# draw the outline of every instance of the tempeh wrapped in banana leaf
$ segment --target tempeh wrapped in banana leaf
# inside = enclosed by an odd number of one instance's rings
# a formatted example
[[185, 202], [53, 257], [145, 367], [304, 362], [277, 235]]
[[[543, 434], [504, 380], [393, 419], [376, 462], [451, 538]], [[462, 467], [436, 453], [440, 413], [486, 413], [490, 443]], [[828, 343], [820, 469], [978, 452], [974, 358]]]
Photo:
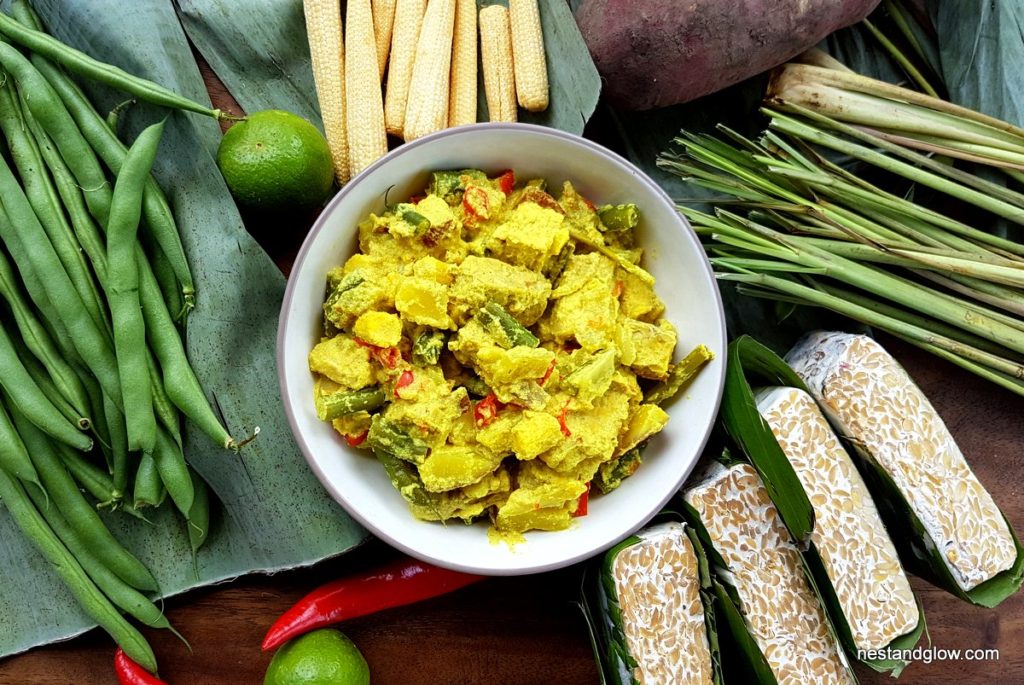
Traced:
[[[814, 523], [807, 552], [809, 564], [841, 640], [851, 654], [892, 646], [895, 650], [912, 649], [924, 632], [923, 616], [873, 499], [857, 469], [812, 397], [802, 389], [790, 387], [763, 388], [755, 394], [758, 409], [794, 470], [814, 510]], [[877, 670], [899, 672], [906, 665], [906, 661], [887, 659], [865, 662]]]
[[806, 685], [851, 684], [856, 682], [814, 587], [807, 578], [801, 553], [792, 539], [756, 470], [744, 461], [728, 466], [715, 462], [701, 480], [683, 491], [687, 514], [699, 537], [714, 568], [714, 588], [721, 607], [720, 625], [728, 624], [734, 640], [741, 648], [751, 674], [740, 681], [787, 685]]
[[846, 435], [863, 458], [866, 476], [891, 532], [909, 542], [904, 559], [910, 569], [962, 598], [986, 606], [994, 606], [1021, 587], [1024, 563], [1020, 544], [992, 497], [976, 477], [938, 413], [907, 373], [879, 344], [867, 336], [833, 332], [816, 332], [804, 338], [787, 354], [787, 361], [804, 380], [835, 425]]
[[587, 609], [596, 640], [596, 652], [604, 683], [626, 684], [718, 685], [722, 682], [707, 562], [699, 545], [685, 525], [675, 520], [650, 526], [615, 546], [604, 555], [590, 583]]

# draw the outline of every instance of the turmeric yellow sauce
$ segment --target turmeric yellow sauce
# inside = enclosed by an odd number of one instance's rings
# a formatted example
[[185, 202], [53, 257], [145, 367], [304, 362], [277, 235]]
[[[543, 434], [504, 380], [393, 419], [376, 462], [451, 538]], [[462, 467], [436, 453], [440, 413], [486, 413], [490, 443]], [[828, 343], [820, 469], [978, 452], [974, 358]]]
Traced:
[[424, 194], [364, 220], [359, 227], [359, 252], [328, 275], [324, 336], [309, 356], [317, 410], [353, 446], [373, 452], [417, 518], [434, 521], [491, 519], [493, 539], [516, 539], [522, 531], [567, 529], [575, 516], [585, 515], [591, 486], [608, 493], [640, 466], [642, 445], [665, 426], [669, 416], [657, 403], [675, 393], [711, 355], [702, 346], [678, 365], [671, 364], [678, 337], [653, 289], [653, 278], [638, 266], [642, 255], [632, 236], [639, 217], [633, 205], [597, 208], [565, 182], [557, 199], [536, 179], [518, 186], [511, 171], [492, 179], [477, 170], [435, 172]]

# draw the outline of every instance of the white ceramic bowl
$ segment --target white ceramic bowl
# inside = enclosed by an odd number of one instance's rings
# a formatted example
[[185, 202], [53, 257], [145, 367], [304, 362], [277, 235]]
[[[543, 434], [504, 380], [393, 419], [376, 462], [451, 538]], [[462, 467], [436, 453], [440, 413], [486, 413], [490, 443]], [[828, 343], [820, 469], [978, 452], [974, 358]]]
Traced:
[[[594, 555], [635, 531], [653, 516], [679, 488], [701, 454], [717, 412], [724, 380], [726, 336], [722, 305], [710, 266], [692, 229], [674, 209], [669, 197], [650, 179], [626, 160], [593, 142], [549, 128], [518, 124], [480, 124], [444, 131], [399, 147], [348, 183], [327, 206], [306, 238], [292, 271], [283, 304], [278, 339], [279, 378], [287, 414], [295, 436], [309, 464], [327, 490], [354, 518], [383, 540], [413, 556], [449, 568], [491, 575], [512, 575], [538, 572], [565, 566]], [[345, 261], [357, 248], [357, 223], [371, 212], [382, 213], [386, 194], [393, 203], [423, 190], [431, 170], [476, 167], [492, 173], [514, 168], [518, 179], [543, 178], [557, 191], [566, 179], [596, 204], [636, 202], [641, 212], [640, 243], [645, 249], [644, 266], [657, 278], [656, 291], [666, 304], [666, 316], [679, 331], [678, 357], [702, 342], [717, 355], [681, 398], [671, 404], [669, 426], [649, 443], [642, 467], [615, 492], [591, 499], [589, 513], [564, 532], [528, 532], [525, 543], [512, 547], [487, 541], [487, 523], [442, 525], [415, 520], [377, 461], [368, 452], [350, 448], [329, 424], [316, 419], [313, 402], [313, 379], [307, 365], [307, 353], [318, 342], [327, 271]]]

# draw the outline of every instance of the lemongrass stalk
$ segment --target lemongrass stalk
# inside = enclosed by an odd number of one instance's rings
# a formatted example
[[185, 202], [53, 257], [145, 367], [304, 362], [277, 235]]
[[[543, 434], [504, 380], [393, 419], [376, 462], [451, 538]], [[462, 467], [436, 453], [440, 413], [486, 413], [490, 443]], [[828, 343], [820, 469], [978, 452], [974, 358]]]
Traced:
[[1020, 170], [1024, 169], [1024, 153], [1005, 150], [989, 146], [922, 134], [890, 131], [882, 128], [873, 128], [865, 132], [891, 143], [928, 152], [952, 157], [981, 164]]
[[788, 64], [773, 72], [768, 92], [768, 98], [783, 91], [791, 83], [805, 83], [817, 86], [837, 88], [846, 91], [863, 93], [917, 105], [937, 113], [946, 113], [962, 123], [975, 122], [1019, 138], [1024, 138], [1024, 129], [1007, 122], [966, 107], [919, 92], [855, 73], [800, 64]]
[[830, 295], [847, 300], [880, 314], [918, 327], [988, 353], [1012, 363], [1019, 363], [1012, 356], [1012, 352], [986, 339], [936, 320], [925, 317], [915, 312], [872, 299], [859, 293], [816, 281], [813, 286]]
[[905, 337], [894, 334], [907, 342], [950, 362], [984, 379], [1019, 395], [1024, 396], [1024, 381], [985, 367], [968, 359], [927, 343], [913, 341]]
[[[761, 110], [773, 119], [770, 125], [791, 134], [844, 153], [970, 203], [1019, 223], [1024, 222], [1024, 194], [1020, 193], [944, 164], [896, 144], [887, 142], [856, 127], [848, 125], [799, 106], [787, 106], [785, 110], [797, 113], [834, 130], [866, 143], [872, 147], [849, 142], [808, 124], [770, 109]], [[873, 148], [879, 148], [896, 156], [910, 160], [911, 164], [878, 152]]]
[[793, 260], [807, 266], [824, 267], [830, 277], [888, 300], [902, 303], [911, 302], [916, 309], [951, 324], [986, 337], [1015, 351], [1024, 353], [1024, 331], [994, 317], [985, 315], [964, 303], [917, 284], [910, 285], [905, 281], [883, 270], [849, 260], [806, 243], [801, 244], [794, 238], [762, 226], [749, 224], [751, 230], [765, 237], [772, 237], [792, 250]]
[[[856, 203], [861, 213], [905, 236], [908, 240], [924, 246], [951, 248], [974, 254], [996, 254], [1013, 257], [1013, 253], [1000, 251], [996, 248], [990, 249], [984, 245], [978, 244], [947, 228], [944, 229], [905, 211], [900, 211], [889, 206], [877, 206], [862, 197]], [[842, 191], [835, 191], [836, 196], [842, 197]]]
[[844, 297], [838, 297], [812, 287], [803, 285], [789, 279], [761, 274], [718, 273], [716, 277], [720, 280], [753, 284], [805, 300], [807, 304], [824, 307], [865, 324], [900, 335], [904, 335], [916, 341], [933, 345], [964, 358], [974, 361], [1016, 378], [1024, 378], [1024, 366], [923, 328], [880, 313]]
[[[958, 186], [934, 175], [856, 144], [852, 144], [791, 118], [773, 112], [772, 126], [791, 134], [848, 154], [905, 177], [941, 191], [1019, 223], [1024, 223], [1024, 211], [982, 193]], [[1024, 255], [1024, 245], [983, 232], [888, 193], [888, 204], [898, 206], [899, 210], [907, 211], [918, 217], [981, 242], [987, 243], [1017, 254]], [[847, 190], [852, 194], [878, 202], [883, 196], [852, 187]]]
[[991, 126], [963, 120], [925, 107], [868, 93], [848, 90], [818, 83], [789, 79], [785, 71], [778, 79], [771, 81], [765, 101], [773, 106], [786, 107], [802, 107], [845, 123], [914, 133], [935, 135], [1018, 151], [1024, 143], [1024, 138]]
[[887, 38], [869, 19], [865, 18], [862, 23], [883, 47], [886, 51], [904, 70], [921, 89], [933, 97], [938, 97], [938, 93], [930, 84], [908, 58]]
[[896, 27], [918, 57], [933, 73], [938, 74], [938, 57], [934, 50], [934, 46], [929, 45], [932, 49], [929, 53], [918, 39], [910, 25], [910, 21], [905, 13], [904, 9], [899, 3], [892, 0], [884, 0], [883, 5]]
[[[955, 306], [964, 308], [969, 323], [972, 318], [981, 317], [1024, 332], [1024, 320], [984, 306], [980, 303], [963, 299], [945, 291], [932, 289], [910, 279], [892, 273], [891, 277], [904, 284], [907, 288], [916, 289], [922, 289], [934, 296], [942, 299]], [[964, 330], [973, 330], [967, 325]]]
[[955, 292], [972, 298], [978, 301], [1019, 316], [1024, 316], [1024, 292], [1007, 288], [976, 279], [957, 275], [945, 275], [923, 270], [914, 270], [915, 274]]
[[[797, 236], [798, 240], [804, 241], [848, 259], [898, 266], [909, 269], [923, 269], [943, 273], [964, 275], [991, 282], [1019, 286], [1024, 285], [1024, 269], [1018, 266], [1008, 267], [1004, 264], [994, 264], [981, 257], [973, 259], [946, 254], [935, 254], [916, 249], [910, 249], [899, 247], [876, 247], [870, 244], [823, 239], [822, 238]], [[1013, 273], [1012, 277], [1004, 276], [1006, 272]]]
[[853, 70], [848, 67], [843, 63], [826, 52], [816, 47], [812, 47], [807, 50], [792, 60], [799, 63], [831, 69], [845, 71], [853, 73]]
[[[1024, 200], [1018, 206], [971, 188], [952, 183], [942, 176], [952, 175], [953, 170], [923, 156], [869, 135], [860, 130], [823, 117], [819, 120], [830, 127], [854, 137], [869, 138], [873, 146], [907, 157], [920, 157], [919, 165], [910, 164], [862, 145], [848, 141], [773, 110], [764, 110], [772, 119], [770, 126], [789, 134], [843, 153], [962, 200], [1019, 223], [1024, 223]], [[787, 111], [794, 111], [819, 121], [815, 113], [808, 110], [787, 107]], [[974, 178], [973, 183], [980, 183], [980, 179]]]

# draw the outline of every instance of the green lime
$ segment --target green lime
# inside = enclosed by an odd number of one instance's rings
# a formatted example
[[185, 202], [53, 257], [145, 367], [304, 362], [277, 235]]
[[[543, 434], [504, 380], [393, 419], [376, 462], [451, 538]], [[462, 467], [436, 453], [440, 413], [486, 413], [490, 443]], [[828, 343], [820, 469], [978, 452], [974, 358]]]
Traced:
[[265, 676], [264, 685], [370, 685], [369, 669], [366, 661], [354, 643], [339, 631], [324, 629], [309, 633], [287, 643], [279, 649], [273, 658]]
[[310, 122], [294, 114], [279, 110], [263, 110], [251, 114], [228, 129], [221, 141], [217, 156], [218, 165], [233, 195], [239, 203], [249, 208], [276, 211], [295, 209], [312, 209], [320, 206], [329, 197], [333, 184], [333, 166], [326, 138]]

